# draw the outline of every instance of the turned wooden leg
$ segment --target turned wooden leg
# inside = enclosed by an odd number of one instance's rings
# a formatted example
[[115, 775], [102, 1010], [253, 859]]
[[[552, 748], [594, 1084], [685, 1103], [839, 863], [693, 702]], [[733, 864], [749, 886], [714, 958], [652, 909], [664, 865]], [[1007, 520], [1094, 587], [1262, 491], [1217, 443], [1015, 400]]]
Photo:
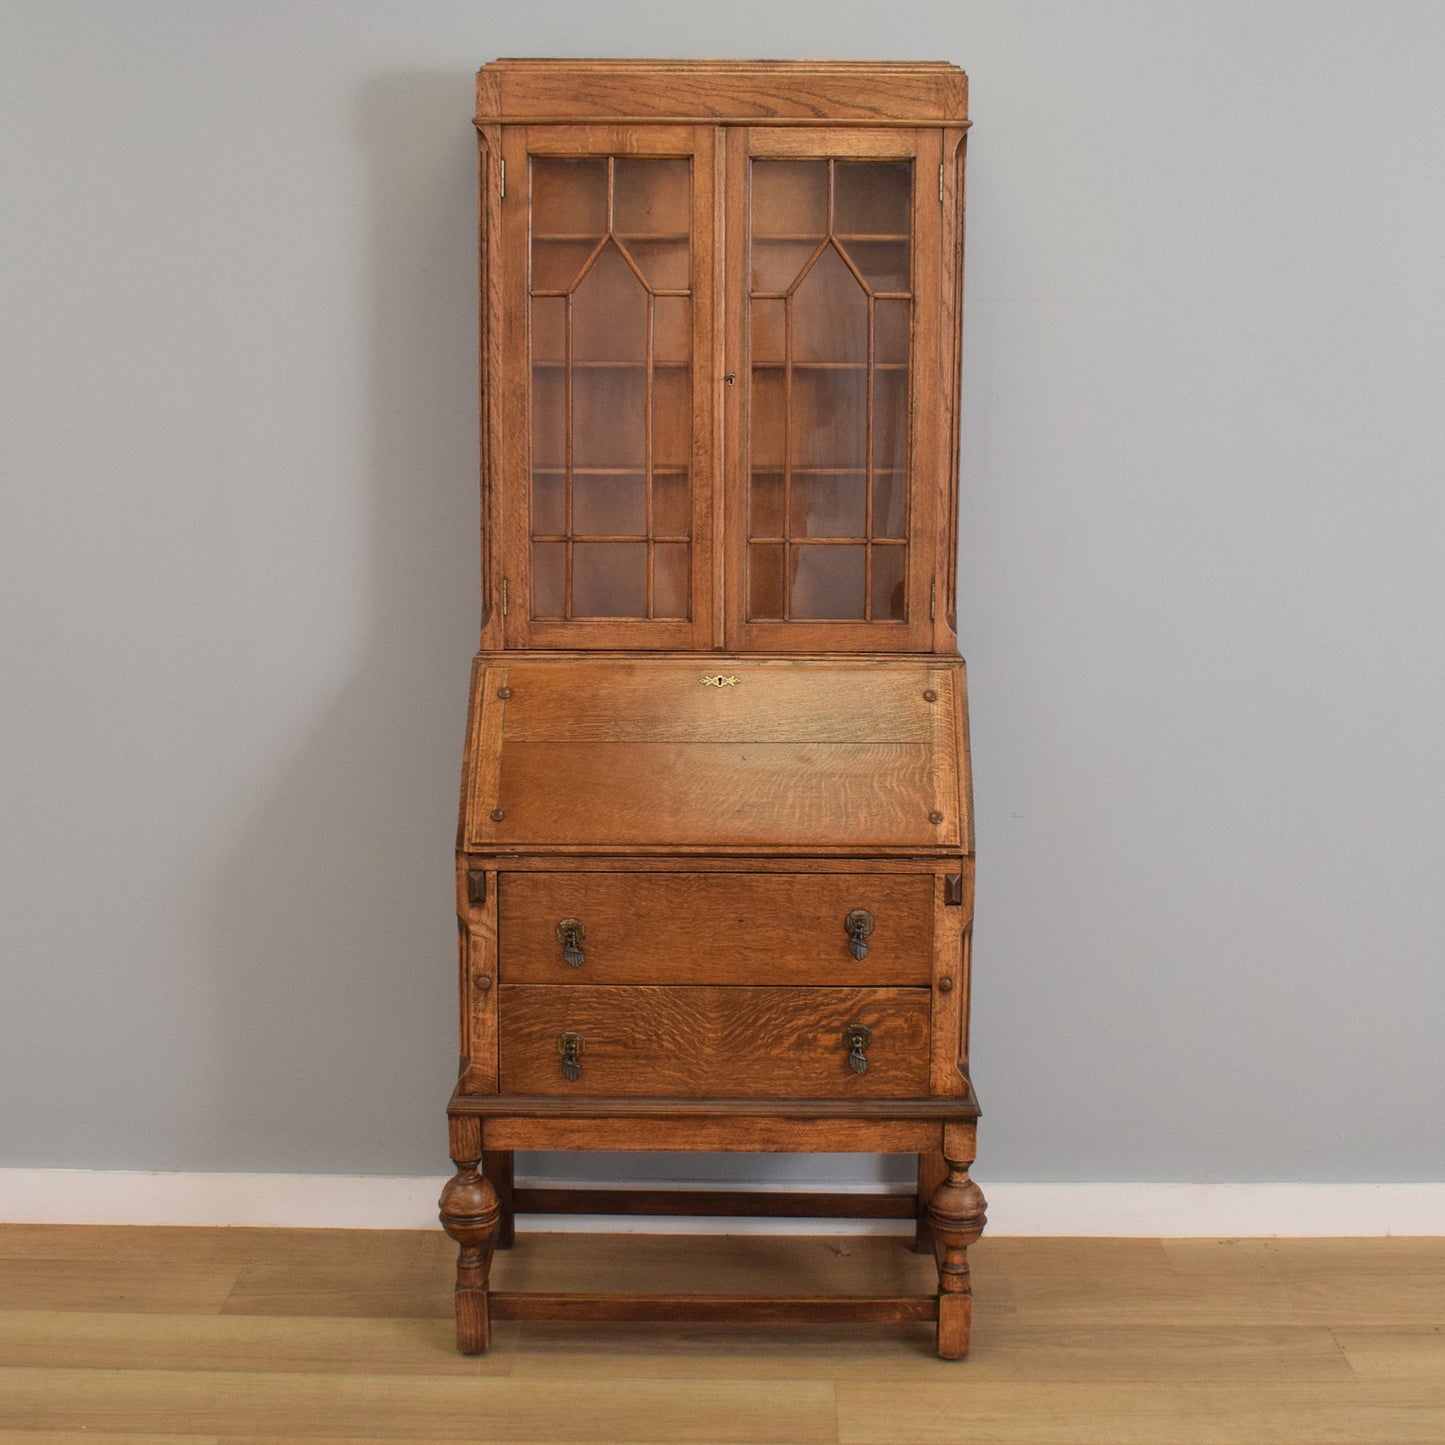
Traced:
[[490, 1336], [487, 1283], [501, 1212], [496, 1189], [479, 1170], [480, 1158], [453, 1158], [458, 1172], [445, 1186], [440, 1197], [440, 1219], [445, 1230], [460, 1245], [455, 1292], [456, 1325], [458, 1349], [465, 1354], [481, 1354], [489, 1348]]
[[927, 1219], [933, 1235], [939, 1276], [937, 1352], [942, 1359], [959, 1359], [968, 1354], [971, 1322], [971, 1291], [966, 1249], [980, 1237], [986, 1222], [986, 1202], [981, 1188], [969, 1178], [968, 1169], [973, 1160], [947, 1159], [947, 1176], [933, 1193]]
[[513, 1246], [515, 1234], [514, 1211], [514, 1153], [509, 1150], [489, 1150], [484, 1153], [483, 1173], [496, 1192], [500, 1207], [500, 1221], [494, 1246], [499, 1249], [508, 1249]]

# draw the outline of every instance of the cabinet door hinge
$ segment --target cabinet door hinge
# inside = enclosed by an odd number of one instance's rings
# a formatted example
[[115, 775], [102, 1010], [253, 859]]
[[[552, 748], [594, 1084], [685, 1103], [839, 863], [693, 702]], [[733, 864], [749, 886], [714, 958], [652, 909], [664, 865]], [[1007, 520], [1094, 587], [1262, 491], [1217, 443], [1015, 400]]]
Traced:
[[508, 589], [508, 580], [504, 577], [501, 584], [501, 592], [502, 612], [503, 618], [508, 615], [509, 602]]
[[505, 199], [506, 191], [506, 163], [504, 158], [499, 161], [500, 169], [500, 199]]
[[940, 163], [939, 170], [939, 180], [938, 191], [940, 203], [944, 203], [945, 177], [945, 167], [943, 163]]
[[936, 619], [936, 579], [930, 582], [930, 593], [929, 616], [930, 622]]

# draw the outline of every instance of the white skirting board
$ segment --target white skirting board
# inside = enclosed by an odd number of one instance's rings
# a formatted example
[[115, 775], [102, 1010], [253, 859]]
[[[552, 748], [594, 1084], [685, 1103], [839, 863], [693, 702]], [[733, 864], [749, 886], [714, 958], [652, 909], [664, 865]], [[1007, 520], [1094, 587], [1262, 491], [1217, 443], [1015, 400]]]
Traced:
[[[1445, 1235], [1445, 1183], [1365, 1184], [1004, 1183], [986, 1181], [990, 1236], [1162, 1237], [1307, 1237]], [[386, 1229], [436, 1228], [436, 1202], [444, 1177], [415, 1177], [0, 1169], [0, 1223], [296, 1227]], [[899, 1234], [912, 1231], [907, 1221], [643, 1216], [522, 1215], [520, 1228], [552, 1232], [594, 1230], [635, 1233], [816, 1234]], [[549, 1187], [579, 1186], [582, 1181], [548, 1180]], [[872, 1185], [857, 1192], [880, 1192]]]

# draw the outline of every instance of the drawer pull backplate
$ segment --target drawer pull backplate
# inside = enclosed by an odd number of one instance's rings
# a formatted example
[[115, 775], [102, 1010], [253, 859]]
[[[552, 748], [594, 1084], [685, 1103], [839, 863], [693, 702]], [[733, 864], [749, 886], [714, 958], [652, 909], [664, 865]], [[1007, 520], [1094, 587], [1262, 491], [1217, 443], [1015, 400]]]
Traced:
[[585, 931], [581, 922], [573, 917], [559, 921], [556, 927], [556, 934], [562, 944], [564, 961], [572, 968], [580, 968], [586, 960], [580, 944], [585, 937]]
[[871, 1042], [871, 1030], [866, 1026], [852, 1022], [843, 1030], [843, 1043], [849, 1049], [848, 1063], [853, 1072], [860, 1075], [866, 1073], [868, 1066], [866, 1051]]
[[578, 1032], [568, 1031], [558, 1035], [558, 1050], [562, 1056], [561, 1071], [567, 1082], [576, 1082], [581, 1076], [582, 1068], [579, 1056], [583, 1049], [583, 1038]]
[[844, 922], [845, 930], [849, 936], [849, 947], [854, 960], [863, 961], [868, 955], [867, 937], [874, 931], [875, 923], [873, 916], [867, 909], [855, 909], [848, 914]]

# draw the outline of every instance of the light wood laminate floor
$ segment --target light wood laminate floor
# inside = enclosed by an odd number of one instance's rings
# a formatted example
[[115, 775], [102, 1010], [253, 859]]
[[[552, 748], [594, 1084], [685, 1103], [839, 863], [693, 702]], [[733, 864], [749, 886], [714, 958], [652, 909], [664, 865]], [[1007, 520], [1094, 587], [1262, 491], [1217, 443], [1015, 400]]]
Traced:
[[[877, 1445], [1026, 1442], [1042, 1445], [1383, 1445], [1388, 1441], [1445, 1445], [1445, 1239], [1164, 1241], [985, 1238], [973, 1251], [976, 1304], [973, 1357], [949, 1364], [933, 1357], [930, 1326], [801, 1328], [498, 1324], [492, 1354], [471, 1360], [454, 1353], [450, 1319], [453, 1246], [439, 1233], [0, 1226], [0, 1439], [38, 1445], [60, 1442], [374, 1440], [709, 1445]], [[933, 1268], [897, 1239], [534, 1235], [497, 1260], [497, 1287], [692, 1290], [898, 1293], [929, 1289]]]

